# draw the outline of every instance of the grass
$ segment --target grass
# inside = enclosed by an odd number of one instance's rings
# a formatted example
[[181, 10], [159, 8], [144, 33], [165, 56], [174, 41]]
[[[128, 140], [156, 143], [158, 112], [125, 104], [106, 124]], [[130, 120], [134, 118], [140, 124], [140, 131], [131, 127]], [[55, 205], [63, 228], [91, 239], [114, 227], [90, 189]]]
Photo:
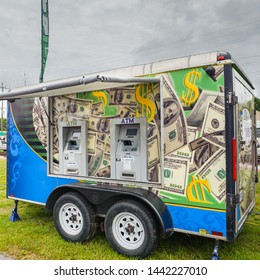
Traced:
[[[9, 220], [14, 204], [13, 200], [6, 199], [6, 178], [5, 174], [6, 166], [6, 161], [0, 158], [0, 252], [9, 255], [14, 259], [23, 260], [123, 260], [134, 259], [117, 254], [110, 246], [107, 241], [104, 233], [99, 229], [95, 235], [89, 242], [82, 244], [75, 244], [67, 242], [60, 238], [53, 225], [52, 215], [46, 213], [43, 206], [36, 205], [19, 201], [19, 214], [22, 220], [18, 222], [12, 223]], [[166, 240], [161, 240], [156, 251], [146, 259], [155, 260], [210, 260], [214, 245], [214, 240], [197, 236], [190, 236], [178, 233], [174, 233], [171, 237]], [[247, 221], [242, 231], [235, 241], [230, 243], [221, 241], [219, 245], [219, 253], [220, 259], [227, 260], [260, 260], [260, 183], [257, 183], [257, 190], [256, 205], [253, 212]]]

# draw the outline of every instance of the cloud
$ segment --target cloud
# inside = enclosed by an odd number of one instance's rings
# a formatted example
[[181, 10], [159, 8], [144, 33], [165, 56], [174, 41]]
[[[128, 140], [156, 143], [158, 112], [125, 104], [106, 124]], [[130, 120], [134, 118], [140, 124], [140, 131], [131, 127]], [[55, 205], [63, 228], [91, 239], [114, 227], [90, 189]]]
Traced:
[[[74, 1], [65, 0], [61, 1], [49, 1], [50, 25], [50, 37], [49, 54], [46, 67], [45, 80], [49, 80], [120, 67], [210, 51], [215, 50], [226, 50], [231, 52], [239, 63], [242, 57], [256, 56], [254, 60], [242, 59], [241, 64], [246, 73], [252, 73], [252, 78], [257, 88], [260, 88], [258, 80], [260, 69], [259, 50], [260, 40], [259, 31], [260, 27], [259, 12], [260, 4], [258, 0], [247, 1], [241, 0], [220, 0], [216, 1], [210, 0], [193, 1], [189, 0], [178, 1], [166, 0], [157, 1], [153, 0], [116, 0], [110, 1], [102, 0], [92, 1], [80, 0]], [[29, 0], [25, 1], [3, 0], [0, 16], [1, 31], [0, 38], [2, 42], [0, 56], [2, 65], [1, 78], [5, 84], [12, 87], [24, 85], [24, 73], [29, 84], [38, 82], [40, 70], [40, 1]]]

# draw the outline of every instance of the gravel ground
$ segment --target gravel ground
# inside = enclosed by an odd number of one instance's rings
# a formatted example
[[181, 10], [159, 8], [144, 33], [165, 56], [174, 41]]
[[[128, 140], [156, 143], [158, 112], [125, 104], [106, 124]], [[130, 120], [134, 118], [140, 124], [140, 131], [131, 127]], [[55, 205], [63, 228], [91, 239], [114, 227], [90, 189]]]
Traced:
[[0, 260], [11, 260], [11, 257], [8, 256], [0, 253]]

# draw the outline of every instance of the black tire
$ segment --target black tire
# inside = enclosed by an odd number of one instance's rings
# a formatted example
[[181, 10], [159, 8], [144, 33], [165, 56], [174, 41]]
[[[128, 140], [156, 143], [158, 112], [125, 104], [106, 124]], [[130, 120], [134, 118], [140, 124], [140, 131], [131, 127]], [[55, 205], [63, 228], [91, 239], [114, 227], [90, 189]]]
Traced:
[[105, 232], [107, 239], [115, 251], [121, 254], [143, 258], [150, 254], [157, 246], [159, 238], [159, 231], [157, 222], [154, 216], [148, 208], [140, 202], [133, 200], [122, 200], [113, 205], [108, 212], [105, 219]]
[[88, 240], [94, 235], [97, 226], [95, 213], [91, 205], [85, 200], [83, 196], [75, 192], [69, 192], [62, 195], [56, 202], [54, 206], [53, 217], [55, 226], [58, 232], [63, 239], [67, 241], [78, 242], [83, 242]]

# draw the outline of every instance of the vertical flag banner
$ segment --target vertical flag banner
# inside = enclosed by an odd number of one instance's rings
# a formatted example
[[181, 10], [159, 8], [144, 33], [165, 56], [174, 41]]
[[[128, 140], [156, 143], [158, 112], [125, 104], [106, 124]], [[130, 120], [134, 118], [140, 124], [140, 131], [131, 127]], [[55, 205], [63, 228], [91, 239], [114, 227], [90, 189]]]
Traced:
[[49, 15], [48, 4], [48, 0], [41, 0], [41, 34], [42, 32], [41, 41], [41, 71], [40, 75], [39, 82], [43, 82], [43, 78], [46, 64], [48, 54], [49, 40]]

